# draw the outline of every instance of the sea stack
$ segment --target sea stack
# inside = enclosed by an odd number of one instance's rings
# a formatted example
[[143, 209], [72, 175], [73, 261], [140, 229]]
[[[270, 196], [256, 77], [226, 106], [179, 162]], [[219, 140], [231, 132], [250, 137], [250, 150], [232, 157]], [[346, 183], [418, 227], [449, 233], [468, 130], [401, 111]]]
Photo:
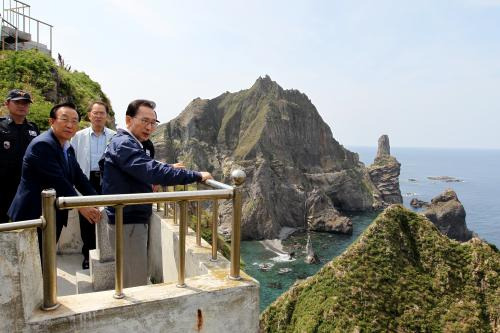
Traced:
[[305, 263], [310, 264], [315, 264], [319, 263], [319, 259], [313, 248], [311, 239], [309, 234], [308, 233], [306, 248], [306, 257], [304, 261]]
[[422, 214], [430, 220], [435, 225], [436, 225], [441, 232], [448, 237], [462, 242], [470, 240], [473, 236], [473, 232], [468, 229], [465, 221], [466, 215], [465, 209], [459, 200], [456, 193], [452, 189], [448, 189], [431, 200], [431, 204], [427, 208]]
[[378, 141], [378, 148], [376, 157], [373, 164], [368, 167], [368, 172], [372, 181], [379, 193], [373, 194], [380, 197], [378, 201], [382, 203], [383, 206], [387, 206], [391, 204], [401, 204], [403, 201], [399, 186], [400, 164], [395, 157], [391, 156], [389, 139], [388, 135], [382, 135]]

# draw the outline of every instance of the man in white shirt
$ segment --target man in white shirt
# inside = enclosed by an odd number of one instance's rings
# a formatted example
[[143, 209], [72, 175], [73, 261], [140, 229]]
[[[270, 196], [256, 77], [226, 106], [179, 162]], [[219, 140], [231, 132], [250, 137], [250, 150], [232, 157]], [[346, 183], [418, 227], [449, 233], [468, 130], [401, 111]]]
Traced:
[[[116, 132], [106, 127], [109, 111], [108, 105], [101, 101], [97, 101], [92, 103], [88, 111], [88, 117], [91, 123], [91, 126], [82, 130], [78, 131], [71, 141], [71, 144], [75, 151], [77, 160], [83, 172], [89, 179], [92, 185], [98, 194], [101, 194], [101, 175], [98, 163], [104, 152], [111, 138]], [[95, 249], [96, 244], [95, 225], [88, 223], [84, 216], [79, 213], [81, 235], [83, 243], [82, 252], [84, 259], [82, 263], [82, 269], [89, 269], [89, 250]]]

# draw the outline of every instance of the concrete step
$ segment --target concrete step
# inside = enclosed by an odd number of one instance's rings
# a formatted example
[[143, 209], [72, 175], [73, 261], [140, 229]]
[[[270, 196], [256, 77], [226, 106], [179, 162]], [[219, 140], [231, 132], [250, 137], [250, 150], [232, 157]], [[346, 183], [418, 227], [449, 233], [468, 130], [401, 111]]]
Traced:
[[[37, 49], [38, 51], [48, 55], [50, 55], [50, 52], [46, 45], [40, 43], [32, 42], [20, 42], [22, 43], [18, 43], [17, 49], [20, 50], [24, 50]], [[15, 50], [15, 43], [5, 43], [5, 49], [8, 50]]]
[[[11, 38], [13, 43], [15, 40], [16, 29], [13, 28], [5, 25], [3, 26], [2, 27], [2, 38], [6, 37], [7, 38]], [[30, 33], [25, 32], [18, 30], [17, 29], [18, 38], [18, 42], [27, 42], [32, 40], [31, 35]]]
[[94, 291], [92, 287], [92, 283], [90, 275], [90, 271], [88, 268], [87, 270], [83, 270], [79, 271], [76, 272], [76, 293], [79, 294], [90, 293]]

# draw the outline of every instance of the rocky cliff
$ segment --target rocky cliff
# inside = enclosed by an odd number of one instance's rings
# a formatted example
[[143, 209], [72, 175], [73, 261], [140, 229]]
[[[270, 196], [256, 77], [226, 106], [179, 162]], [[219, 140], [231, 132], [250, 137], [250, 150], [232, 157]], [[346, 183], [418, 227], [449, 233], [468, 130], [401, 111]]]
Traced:
[[[243, 212], [242, 235], [244, 239], [276, 238], [285, 227], [352, 233], [352, 226], [349, 220], [338, 212], [369, 210], [382, 204], [373, 193], [378, 192], [363, 164], [359, 162], [358, 155], [346, 149], [335, 140], [329, 127], [322, 119], [308, 97], [297, 90], [284, 90], [267, 76], [258, 79], [251, 88], [234, 93], [227, 92], [213, 99], [194, 99], [179, 116], [168, 123], [159, 126], [153, 137], [158, 157], [170, 162], [181, 160], [190, 168], [205, 169], [213, 173], [215, 177], [229, 183], [229, 172], [235, 168], [242, 168], [247, 174]], [[220, 229], [228, 231], [230, 220], [223, 220]], [[222, 206], [223, 210], [230, 207]]]
[[400, 169], [401, 165], [395, 157], [391, 156], [389, 138], [387, 135], [382, 135], [378, 141], [378, 148], [376, 157], [374, 163], [368, 167], [368, 172], [372, 181], [378, 190], [378, 193], [374, 194], [379, 197], [379, 201], [385, 206], [392, 204], [399, 204], [403, 203], [402, 196], [400, 191], [399, 182]]
[[467, 241], [472, 238], [473, 234], [467, 227], [465, 217], [466, 219], [466, 213], [464, 208], [458, 198], [456, 193], [452, 189], [447, 189], [441, 194], [432, 199], [430, 204], [422, 214], [435, 224], [442, 233], [451, 238], [460, 241]]
[[464, 243], [456, 242], [443, 235], [431, 222], [421, 215], [409, 211], [397, 204], [386, 209], [343, 254], [324, 266], [317, 274], [305, 280], [298, 282], [266, 309], [261, 316], [261, 327], [263, 332], [500, 332], [500, 254], [496, 248], [476, 238]]

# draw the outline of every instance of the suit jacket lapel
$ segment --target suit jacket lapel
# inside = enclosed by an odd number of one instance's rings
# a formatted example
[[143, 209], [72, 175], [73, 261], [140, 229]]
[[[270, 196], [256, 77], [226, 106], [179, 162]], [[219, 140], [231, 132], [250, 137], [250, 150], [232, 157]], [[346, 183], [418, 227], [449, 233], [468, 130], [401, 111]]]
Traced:
[[53, 141], [53, 143], [56, 148], [58, 153], [57, 156], [62, 169], [66, 177], [66, 178], [70, 179], [70, 173], [69, 166], [64, 155], [64, 151], [59, 142], [55, 136], [51, 128], [49, 130], [51, 133], [51, 137]]

